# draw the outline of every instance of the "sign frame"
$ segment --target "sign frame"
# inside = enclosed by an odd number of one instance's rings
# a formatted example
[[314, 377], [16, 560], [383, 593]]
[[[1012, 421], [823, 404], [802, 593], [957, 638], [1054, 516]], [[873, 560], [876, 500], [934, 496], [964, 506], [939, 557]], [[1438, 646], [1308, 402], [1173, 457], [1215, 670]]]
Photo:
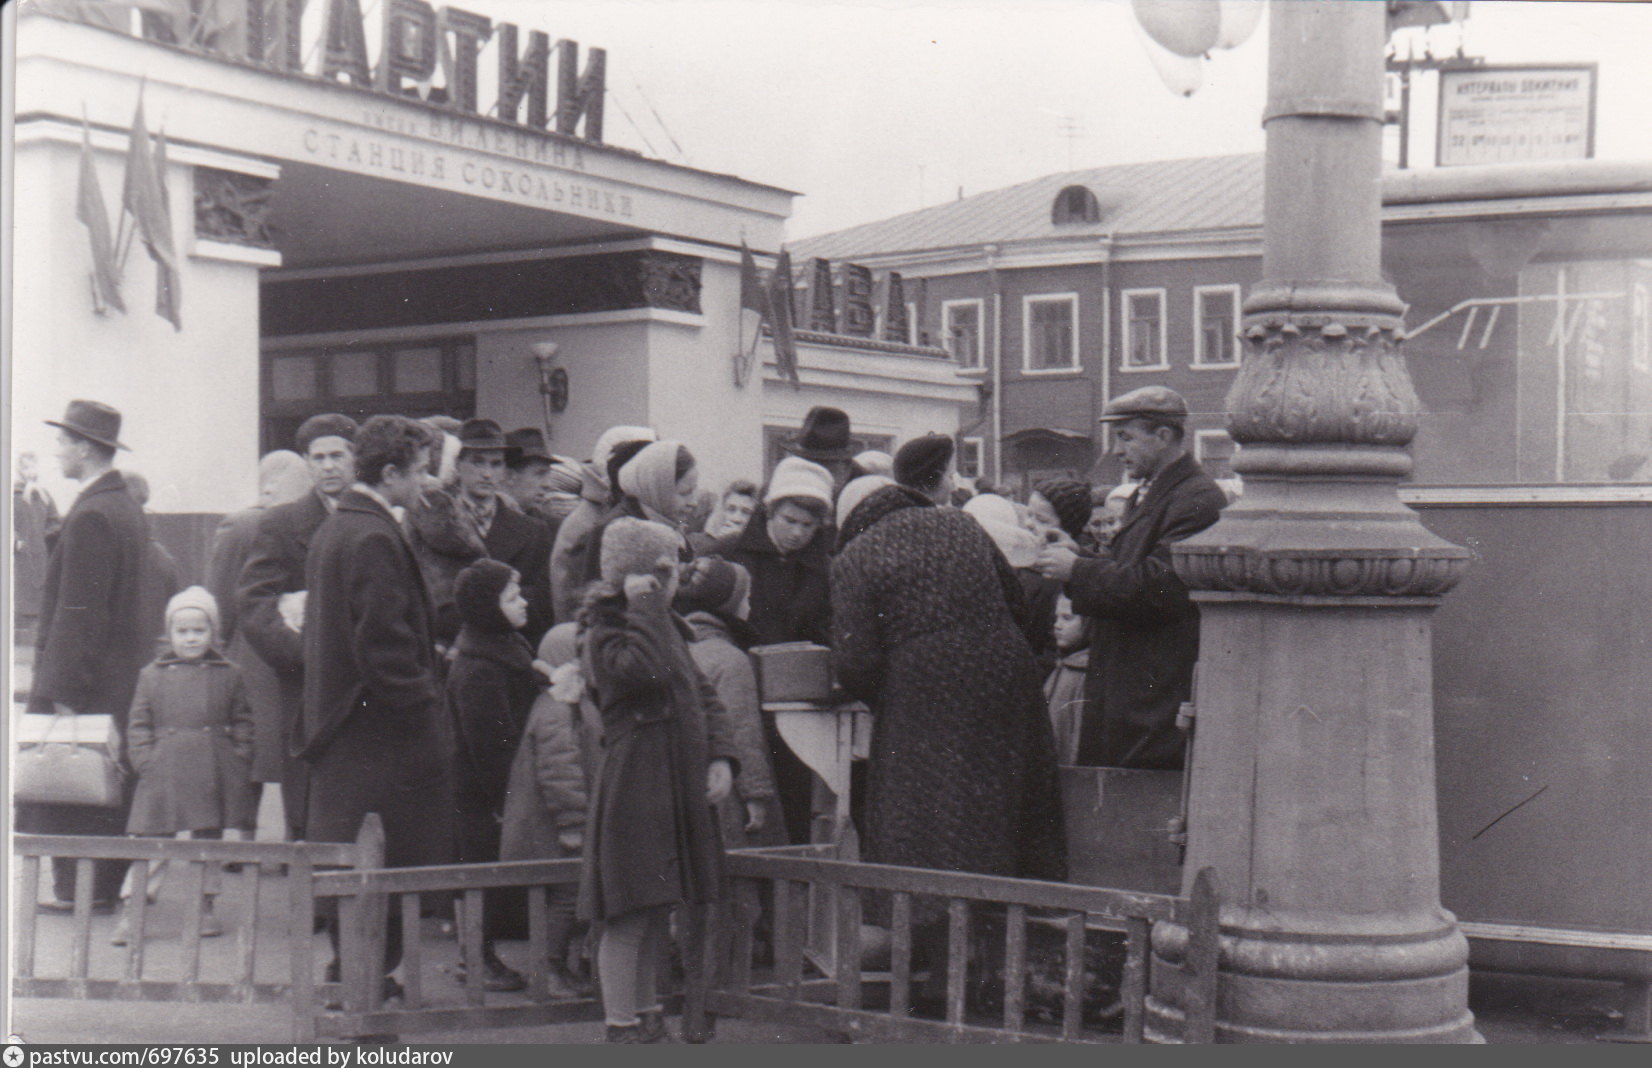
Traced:
[[[1446, 140], [1448, 133], [1446, 116], [1448, 95], [1446, 90], [1448, 77], [1499, 75], [1545, 75], [1585, 73], [1589, 80], [1584, 155], [1580, 158], [1591, 159], [1595, 157], [1599, 83], [1599, 62], [1578, 62], [1574, 63], [1538, 63], [1486, 65], [1459, 68], [1442, 66], [1439, 75], [1436, 109], [1435, 165], [1439, 168], [1493, 164], [1449, 163], [1445, 161]], [[1529, 160], [1508, 162], [1539, 162]]]

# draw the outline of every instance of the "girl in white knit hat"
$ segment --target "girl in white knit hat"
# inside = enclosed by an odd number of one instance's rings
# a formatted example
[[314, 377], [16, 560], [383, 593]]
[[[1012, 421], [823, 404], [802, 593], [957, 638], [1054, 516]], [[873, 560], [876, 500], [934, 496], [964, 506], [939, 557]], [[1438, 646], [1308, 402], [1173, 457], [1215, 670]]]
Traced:
[[[250, 838], [256, 823], [257, 794], [250, 780], [254, 723], [240, 669], [217, 650], [218, 606], [210, 592], [194, 585], [172, 597], [164, 612], [169, 648], [141, 671], [129, 717], [128, 752], [138, 780], [126, 832], [132, 835], [220, 838], [225, 829], [238, 829]], [[221, 882], [217, 864], [208, 864], [205, 876], [200, 935], [207, 938], [224, 933], [213, 904]], [[122, 946], [132, 938], [129, 896], [139, 891], [130, 872], [121, 893], [126, 904], [111, 942]], [[165, 869], [162, 861], [151, 865], [145, 891], [151, 901], [158, 895]]]

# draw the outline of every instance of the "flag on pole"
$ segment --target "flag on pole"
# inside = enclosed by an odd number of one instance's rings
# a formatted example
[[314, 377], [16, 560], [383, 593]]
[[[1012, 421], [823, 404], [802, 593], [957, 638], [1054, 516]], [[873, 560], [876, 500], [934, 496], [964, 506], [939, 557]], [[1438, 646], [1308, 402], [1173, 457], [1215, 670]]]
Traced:
[[91, 276], [94, 296], [99, 308], [113, 308], [124, 313], [125, 309], [119, 293], [119, 277], [115, 261], [115, 252], [106, 205], [97, 174], [90, 138], [89, 127], [83, 117], [83, 140], [78, 181], [76, 217], [89, 230], [93, 267]]
[[772, 339], [778, 370], [797, 388], [801, 388], [793, 321], [793, 292], [791, 263], [789, 253], [783, 249], [780, 253], [770, 283], [768, 298]]
[[757, 312], [761, 320], [770, 319], [769, 297], [762, 283], [755, 260], [743, 239], [741, 248], [740, 309]]
[[163, 138], [158, 148], [152, 144], [146, 127], [141, 90], [129, 138], [129, 146], [122, 200], [124, 208], [132, 214], [151, 258], [155, 261], [157, 276], [156, 312], [172, 322], [176, 330], [181, 330], [180, 300], [181, 294], [163, 171], [166, 158]]

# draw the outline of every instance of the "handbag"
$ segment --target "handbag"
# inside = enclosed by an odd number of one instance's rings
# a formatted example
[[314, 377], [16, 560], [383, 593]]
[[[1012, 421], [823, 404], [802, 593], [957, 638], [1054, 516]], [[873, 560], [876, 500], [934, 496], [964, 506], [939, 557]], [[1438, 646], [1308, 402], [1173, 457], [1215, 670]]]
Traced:
[[[104, 808], [118, 808], [124, 801], [124, 776], [113, 754], [118, 748], [118, 738], [111, 715], [52, 715], [24, 714], [18, 726], [18, 750], [14, 766], [13, 795], [17, 803], [67, 805]], [[62, 720], [69, 720], [66, 739], [60, 732]]]

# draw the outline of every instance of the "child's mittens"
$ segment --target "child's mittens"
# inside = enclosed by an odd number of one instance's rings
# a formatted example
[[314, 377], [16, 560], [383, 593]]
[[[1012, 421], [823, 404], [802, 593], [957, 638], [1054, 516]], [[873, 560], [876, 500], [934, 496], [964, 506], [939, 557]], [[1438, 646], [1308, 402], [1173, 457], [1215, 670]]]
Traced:
[[282, 594], [278, 599], [278, 610], [283, 623], [294, 633], [302, 633], [303, 622], [308, 591], [301, 590]]
[[665, 587], [677, 565], [677, 560], [662, 555], [656, 562], [652, 574], [627, 574], [624, 579], [624, 594], [628, 605], [646, 613], [665, 613], [669, 607], [669, 600], [665, 592]]
[[[552, 698], [567, 705], [577, 705], [583, 699], [585, 692], [585, 682], [579, 663], [575, 660], [550, 670], [549, 675], [550, 682], [549, 691]], [[536, 660], [536, 665], [544, 662]]]
[[557, 834], [557, 841], [560, 848], [566, 853], [578, 853], [582, 851], [584, 838], [582, 826], [570, 826], [559, 830]]

